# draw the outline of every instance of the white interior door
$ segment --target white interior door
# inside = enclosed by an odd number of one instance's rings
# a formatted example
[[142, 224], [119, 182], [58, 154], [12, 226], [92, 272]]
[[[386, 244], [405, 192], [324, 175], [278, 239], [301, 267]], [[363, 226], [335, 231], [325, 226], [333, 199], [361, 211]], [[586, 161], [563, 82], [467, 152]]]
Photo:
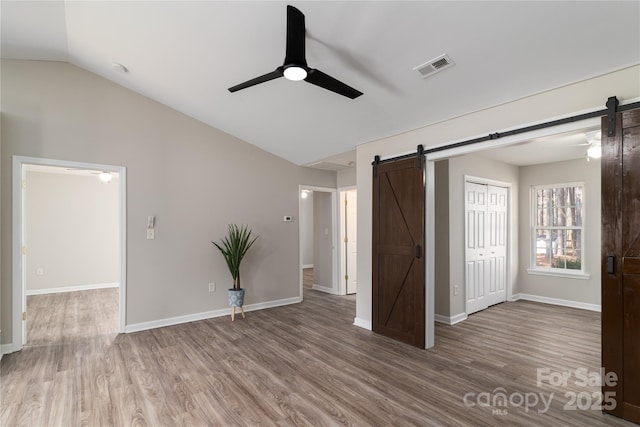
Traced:
[[486, 293], [486, 302], [489, 306], [506, 301], [507, 259], [507, 211], [508, 189], [503, 187], [488, 186], [488, 219], [487, 230], [489, 238], [488, 253], [488, 277]]
[[506, 301], [507, 270], [508, 260], [507, 244], [508, 210], [508, 188], [470, 182], [465, 182], [465, 237], [466, 257], [465, 261], [466, 269], [465, 275], [466, 285], [466, 311], [468, 315], [498, 303]]
[[467, 315], [488, 307], [486, 300], [486, 292], [487, 260], [488, 256], [485, 237], [487, 209], [487, 186], [466, 181], [465, 186], [465, 253], [466, 269], [465, 273], [466, 287], [466, 303]]
[[345, 244], [346, 264], [346, 294], [355, 294], [357, 286], [357, 190], [350, 190], [345, 192], [345, 232], [346, 240]]

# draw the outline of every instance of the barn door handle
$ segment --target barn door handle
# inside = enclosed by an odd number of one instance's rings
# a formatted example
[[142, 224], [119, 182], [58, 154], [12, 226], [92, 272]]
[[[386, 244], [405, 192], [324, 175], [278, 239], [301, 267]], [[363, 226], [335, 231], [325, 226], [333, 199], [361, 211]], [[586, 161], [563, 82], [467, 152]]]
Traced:
[[614, 265], [615, 255], [613, 254], [608, 254], [607, 259], [607, 273], [611, 275], [615, 274], [614, 273]]
[[420, 257], [421, 259], [421, 247], [420, 245], [416, 245], [415, 248], [415, 257], [419, 259]]

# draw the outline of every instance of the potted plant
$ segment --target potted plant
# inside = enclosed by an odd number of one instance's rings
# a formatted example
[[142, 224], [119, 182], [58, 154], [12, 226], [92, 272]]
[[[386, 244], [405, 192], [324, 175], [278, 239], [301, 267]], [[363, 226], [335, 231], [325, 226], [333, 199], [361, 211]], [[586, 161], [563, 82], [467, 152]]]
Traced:
[[231, 317], [233, 322], [235, 315], [236, 306], [240, 308], [244, 319], [245, 316], [243, 308], [244, 296], [244, 289], [241, 288], [240, 281], [240, 265], [249, 248], [254, 244], [258, 236], [253, 237], [251, 229], [244, 225], [229, 224], [227, 235], [222, 238], [220, 243], [212, 242], [221, 252], [225, 260], [233, 280], [233, 287], [228, 289], [229, 303], [232, 308], [232, 313]]

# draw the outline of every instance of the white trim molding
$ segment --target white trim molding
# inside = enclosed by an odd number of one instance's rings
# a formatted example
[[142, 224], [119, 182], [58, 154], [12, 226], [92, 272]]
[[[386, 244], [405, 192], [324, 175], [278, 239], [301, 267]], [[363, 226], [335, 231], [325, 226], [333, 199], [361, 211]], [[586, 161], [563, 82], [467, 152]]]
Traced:
[[119, 288], [119, 282], [115, 282], [113, 283], [89, 284], [83, 285], [67, 286], [63, 287], [40, 289], [26, 290], [26, 296], [69, 292], [79, 291], [100, 289], [111, 288]]
[[353, 325], [372, 331], [372, 325], [371, 321], [369, 321], [356, 317], [355, 319], [354, 317], [354, 321]]
[[445, 324], [450, 325], [454, 325], [463, 321], [467, 319], [468, 317], [466, 313], [462, 313], [452, 316], [446, 316], [435, 314], [434, 319], [436, 322]]
[[334, 295], [339, 295], [338, 291], [335, 289], [324, 286], [313, 284], [312, 287], [313, 290], [316, 290], [321, 292], [328, 293]]
[[522, 300], [542, 303], [567, 307], [588, 310], [590, 311], [601, 312], [601, 305], [561, 299], [547, 297], [529, 294], [519, 293], [513, 295], [511, 301], [515, 301]]
[[303, 269], [314, 268], [314, 264], [304, 264], [306, 265], [302, 265], [302, 267]]
[[557, 271], [560, 269], [547, 269], [547, 271], [539, 269], [534, 269], [530, 268], [526, 269], [527, 273], [532, 275], [536, 275], [556, 277], [583, 280], [588, 280], [591, 278], [590, 274], [578, 272], [579, 273], [570, 273], [571, 270], [565, 271]]
[[[125, 332], [129, 333], [164, 327], [213, 318], [226, 316], [230, 316], [232, 309], [229, 308], [215, 310], [168, 318], [128, 325], [125, 328]], [[245, 312], [253, 311], [282, 306], [299, 303], [303, 300], [299, 297], [292, 297], [294, 298], [283, 299], [247, 305], [243, 307]]]
[[21, 348], [19, 348], [12, 343], [8, 343], [6, 344], [2, 344], [0, 347], [0, 354], [2, 355], [12, 353], [21, 350]]

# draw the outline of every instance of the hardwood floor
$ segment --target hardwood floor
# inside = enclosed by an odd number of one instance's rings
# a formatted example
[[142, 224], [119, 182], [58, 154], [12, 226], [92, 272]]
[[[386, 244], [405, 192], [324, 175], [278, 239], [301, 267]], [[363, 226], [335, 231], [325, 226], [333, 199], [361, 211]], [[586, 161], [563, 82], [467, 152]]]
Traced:
[[[524, 302], [501, 304], [474, 315], [456, 326], [436, 325], [436, 347], [426, 352], [352, 326], [355, 310], [354, 297], [339, 297], [305, 289], [304, 303], [248, 313], [246, 319], [230, 323], [229, 316], [135, 333], [117, 335], [101, 328], [84, 334], [81, 324], [74, 335], [65, 335], [72, 319], [61, 314], [40, 317], [42, 324], [31, 321], [35, 338], [38, 328], [54, 330], [40, 334], [59, 340], [51, 344], [34, 345], [4, 357], [1, 366], [1, 426], [239, 426], [250, 425], [455, 426], [525, 425], [530, 426], [629, 426], [634, 425], [593, 410], [566, 410], [562, 408], [570, 399], [564, 393], [583, 393], [589, 396], [600, 387], [576, 385], [576, 378], [570, 378], [567, 386], [537, 385], [536, 368], [549, 368], [552, 374], [584, 367], [595, 372], [600, 362], [599, 313]], [[491, 412], [493, 408], [477, 406], [486, 392], [491, 400], [501, 386], [512, 401], [500, 414]], [[554, 393], [548, 412], [542, 403], [525, 410], [516, 396], [531, 397], [534, 393], [547, 399]], [[102, 316], [100, 306], [81, 315]], [[69, 300], [65, 308], [75, 307]]]
[[312, 268], [307, 268], [303, 269], [303, 287], [305, 290], [308, 289], [312, 289], [315, 279], [314, 273], [314, 269]]

